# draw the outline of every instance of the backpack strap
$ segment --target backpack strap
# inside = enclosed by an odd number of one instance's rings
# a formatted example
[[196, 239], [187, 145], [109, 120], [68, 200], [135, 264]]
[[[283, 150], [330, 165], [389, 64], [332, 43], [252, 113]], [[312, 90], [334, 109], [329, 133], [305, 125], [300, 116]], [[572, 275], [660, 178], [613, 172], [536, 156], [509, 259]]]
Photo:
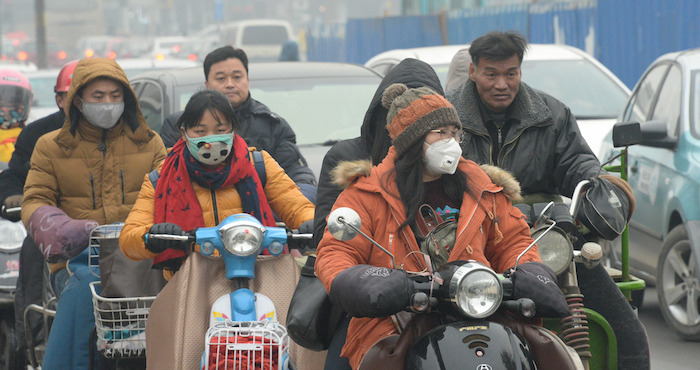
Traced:
[[149, 173], [148, 176], [149, 179], [155, 191], [157, 184], [157, 182], [160, 176], [158, 169], [155, 169]]
[[253, 162], [255, 169], [258, 174], [259, 178], [260, 178], [262, 187], [264, 188], [266, 184], [266, 170], [265, 166], [264, 159], [260, 151], [254, 150], [256, 151], [249, 152], [250, 157]]

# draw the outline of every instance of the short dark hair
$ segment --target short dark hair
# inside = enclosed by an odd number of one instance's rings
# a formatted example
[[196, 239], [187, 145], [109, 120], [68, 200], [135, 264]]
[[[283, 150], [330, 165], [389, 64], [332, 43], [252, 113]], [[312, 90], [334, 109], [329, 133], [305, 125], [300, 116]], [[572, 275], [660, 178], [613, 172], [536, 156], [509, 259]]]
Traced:
[[[193, 94], [177, 122], [177, 126], [186, 129], [194, 127], [200, 122], [205, 112], [210, 111], [218, 120], [224, 119], [232, 125], [234, 132], [238, 131], [239, 122], [238, 117], [226, 95], [214, 90], [203, 90]], [[223, 116], [216, 114], [216, 111], [220, 112]]]
[[521, 34], [515, 31], [508, 31], [504, 32], [498, 31], [491, 31], [484, 35], [477, 38], [470, 45], [469, 50], [474, 66], [478, 65], [480, 58], [484, 58], [497, 61], [501, 61], [510, 58], [514, 55], [518, 56], [520, 63], [522, 63], [525, 52], [528, 46], [526, 38]]
[[205, 80], [208, 80], [208, 75], [213, 64], [233, 58], [239, 59], [243, 65], [246, 71], [246, 75], [248, 72], [248, 59], [245, 51], [239, 48], [235, 48], [230, 45], [227, 45], [216, 49], [207, 54], [203, 63], [203, 67], [205, 76]]

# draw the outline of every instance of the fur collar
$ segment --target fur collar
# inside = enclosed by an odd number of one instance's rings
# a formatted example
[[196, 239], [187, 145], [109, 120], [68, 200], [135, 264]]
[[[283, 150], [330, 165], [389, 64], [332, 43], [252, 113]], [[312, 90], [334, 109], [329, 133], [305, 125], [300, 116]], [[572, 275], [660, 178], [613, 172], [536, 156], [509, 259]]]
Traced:
[[[331, 172], [331, 179], [334, 184], [344, 189], [350, 185], [354, 180], [360, 176], [369, 176], [373, 164], [368, 160], [357, 160], [355, 161], [341, 161]], [[507, 171], [499, 167], [491, 165], [484, 164], [479, 167], [489, 176], [493, 183], [500, 187], [503, 187], [504, 194], [513, 202], [522, 200], [520, 185], [513, 175]]]

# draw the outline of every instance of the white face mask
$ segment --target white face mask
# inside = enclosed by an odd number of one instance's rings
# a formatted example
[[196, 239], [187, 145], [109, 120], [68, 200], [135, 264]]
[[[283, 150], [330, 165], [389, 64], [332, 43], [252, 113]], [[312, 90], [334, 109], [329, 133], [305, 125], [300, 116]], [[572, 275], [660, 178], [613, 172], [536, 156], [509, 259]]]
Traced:
[[90, 103], [83, 101], [81, 112], [89, 122], [91, 124], [96, 127], [104, 129], [110, 129], [116, 125], [120, 118], [124, 110], [124, 103], [123, 101], [115, 103]]
[[431, 144], [425, 143], [428, 147], [425, 152], [424, 159], [427, 170], [431, 173], [436, 175], [443, 174], [455, 174], [462, 152], [460, 145], [456, 140], [452, 139], [447, 142], [439, 140]]

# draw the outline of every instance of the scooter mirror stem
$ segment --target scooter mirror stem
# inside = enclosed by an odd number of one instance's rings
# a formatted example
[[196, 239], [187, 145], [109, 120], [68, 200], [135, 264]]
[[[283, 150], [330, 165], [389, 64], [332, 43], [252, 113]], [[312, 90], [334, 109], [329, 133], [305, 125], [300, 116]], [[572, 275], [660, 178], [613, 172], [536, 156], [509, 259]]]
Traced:
[[552, 220], [550, 220], [551, 223], [547, 229], [542, 233], [524, 250], [520, 253], [516, 259], [514, 270], [516, 270], [519, 264], [520, 258], [532, 248], [542, 237], [546, 234], [556, 225], [556, 221]]
[[390, 256], [392, 263], [392, 268], [396, 268], [395, 258], [394, 255], [378, 243], [355, 226], [345, 221], [344, 216], [338, 216], [337, 219], [338, 222], [343, 224], [350, 228], [364, 237], [388, 255]]

